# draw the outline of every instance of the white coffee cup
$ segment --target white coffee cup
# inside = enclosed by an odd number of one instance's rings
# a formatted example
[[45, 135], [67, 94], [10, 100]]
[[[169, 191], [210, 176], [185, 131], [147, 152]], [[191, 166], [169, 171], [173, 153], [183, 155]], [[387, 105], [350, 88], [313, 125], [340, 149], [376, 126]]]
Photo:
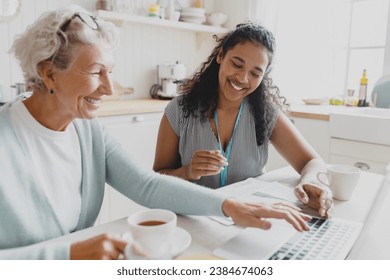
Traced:
[[160, 209], [149, 209], [137, 212], [129, 216], [127, 220], [132, 236], [134, 240], [146, 256], [153, 259], [168, 258], [170, 252], [177, 221], [177, 215], [171, 211]]
[[[333, 193], [333, 198], [340, 200], [349, 200], [352, 196], [354, 190], [359, 180], [360, 176], [360, 171], [357, 167], [345, 165], [336, 164], [334, 165], [329, 165], [326, 172], [317, 172], [317, 179], [322, 183], [329, 187]], [[324, 175], [325, 177], [326, 175], [327, 181], [323, 180]]]

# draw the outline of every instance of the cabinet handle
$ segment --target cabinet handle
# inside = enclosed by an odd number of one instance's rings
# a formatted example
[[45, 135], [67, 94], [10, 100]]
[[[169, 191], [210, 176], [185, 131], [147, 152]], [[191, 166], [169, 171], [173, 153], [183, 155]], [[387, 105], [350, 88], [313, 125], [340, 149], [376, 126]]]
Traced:
[[145, 119], [145, 117], [143, 116], [134, 116], [133, 119], [134, 122], [143, 122]]
[[363, 171], [367, 171], [370, 170], [370, 165], [366, 163], [362, 162], [357, 162], [353, 165]]

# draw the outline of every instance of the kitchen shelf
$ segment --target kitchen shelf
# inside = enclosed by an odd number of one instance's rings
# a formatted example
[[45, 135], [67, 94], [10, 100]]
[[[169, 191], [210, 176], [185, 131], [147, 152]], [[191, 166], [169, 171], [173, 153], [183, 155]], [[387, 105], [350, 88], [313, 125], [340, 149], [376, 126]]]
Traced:
[[219, 26], [214, 26], [199, 24], [195, 24], [178, 21], [166, 20], [153, 17], [149, 17], [137, 15], [133, 15], [115, 12], [102, 10], [97, 10], [96, 13], [97, 16], [103, 19], [111, 21], [120, 26], [125, 22], [129, 22], [136, 23], [145, 24], [176, 29], [181, 30], [185, 30], [192, 31], [198, 33], [214, 33], [212, 34], [224, 33], [228, 31], [227, 29]]

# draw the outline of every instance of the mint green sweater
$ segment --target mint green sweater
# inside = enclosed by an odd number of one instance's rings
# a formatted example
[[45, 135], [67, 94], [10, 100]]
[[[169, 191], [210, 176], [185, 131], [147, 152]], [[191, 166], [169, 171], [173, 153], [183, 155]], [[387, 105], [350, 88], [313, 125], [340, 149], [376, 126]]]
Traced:
[[[82, 157], [82, 184], [81, 188], [82, 198], [81, 212], [76, 230], [80, 230], [94, 225], [102, 204], [104, 192], [104, 187], [106, 182], [114, 188], [137, 203], [152, 208], [165, 208], [184, 215], [223, 215], [221, 205], [225, 197], [218, 193], [174, 177], [161, 175], [148, 170], [141, 169], [115, 140], [107, 134], [96, 118], [92, 120], [76, 119], [74, 123], [79, 137]], [[48, 202], [46, 195], [36, 180], [29, 155], [20, 144], [10, 122], [9, 115], [9, 109], [12, 104], [7, 104], [0, 108], [0, 259], [69, 259], [71, 244], [52, 244], [43, 246], [40, 242], [64, 235], [69, 233], [57, 218], [55, 212]], [[44, 166], [34, 168], [46, 168]]]

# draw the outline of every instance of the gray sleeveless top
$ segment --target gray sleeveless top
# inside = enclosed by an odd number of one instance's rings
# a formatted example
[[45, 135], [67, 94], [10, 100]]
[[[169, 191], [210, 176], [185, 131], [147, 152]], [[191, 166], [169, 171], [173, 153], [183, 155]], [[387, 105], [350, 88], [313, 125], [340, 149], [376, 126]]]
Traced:
[[[233, 137], [233, 141], [227, 174], [227, 179], [226, 184], [230, 184], [263, 174], [263, 170], [268, 158], [268, 141], [259, 147], [256, 142], [256, 138], [254, 118], [250, 111], [249, 102], [245, 100], [240, 118], [235, 132]], [[202, 123], [199, 118], [194, 118], [191, 114], [188, 118], [184, 118], [182, 109], [179, 105], [179, 101], [183, 96], [178, 96], [171, 101], [164, 110], [172, 129], [179, 138], [179, 151], [182, 166], [189, 165], [191, 161], [193, 153], [197, 150], [219, 150], [219, 146], [218, 141], [213, 132], [209, 121]], [[220, 187], [220, 174], [212, 176], [204, 176], [194, 182], [200, 185], [215, 189]], [[273, 112], [271, 128], [266, 134], [269, 140], [275, 124], [278, 111], [276, 108]]]

